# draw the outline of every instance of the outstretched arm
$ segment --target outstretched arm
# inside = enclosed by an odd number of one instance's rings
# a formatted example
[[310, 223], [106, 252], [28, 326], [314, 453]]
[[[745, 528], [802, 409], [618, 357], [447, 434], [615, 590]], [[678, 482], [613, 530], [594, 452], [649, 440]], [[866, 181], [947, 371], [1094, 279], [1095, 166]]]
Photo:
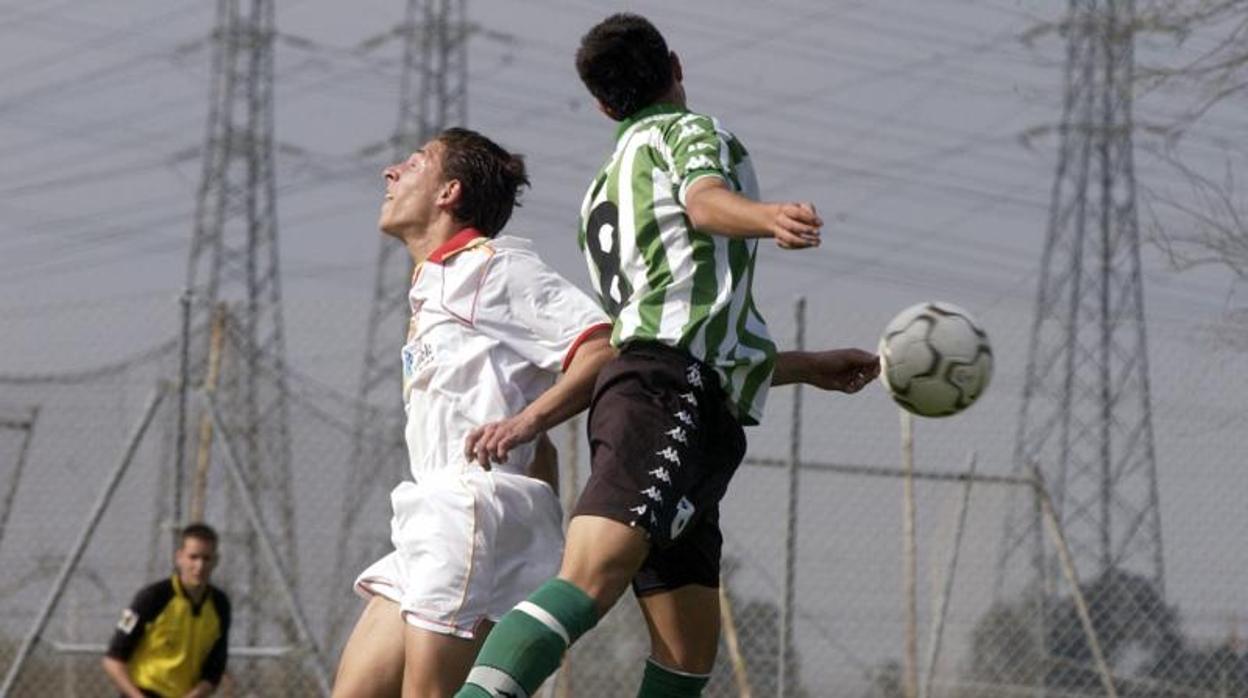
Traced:
[[518, 414], [503, 420], [483, 425], [470, 432], [465, 442], [465, 455], [485, 467], [492, 461], [498, 463], [504, 462], [511, 448], [531, 441], [539, 434], [559, 424], [588, 407], [599, 370], [616, 354], [609, 342], [609, 328], [604, 328], [583, 342], [559, 381]]
[[845, 348], [814, 352], [792, 351], [778, 353], [771, 385], [776, 386], [797, 383], [804, 383], [825, 390], [855, 393], [876, 378], [880, 370], [879, 358], [874, 354], [857, 348]]
[[185, 696], [185, 698], [206, 698], [212, 695], [216, 688], [215, 685], [207, 681], [201, 680]]
[[758, 202], [729, 189], [724, 180], [716, 175], [698, 178], [690, 185], [685, 195], [686, 212], [695, 230], [736, 238], [772, 237], [779, 247], [786, 249], [800, 249], [819, 245], [822, 222], [813, 205], [807, 202]]

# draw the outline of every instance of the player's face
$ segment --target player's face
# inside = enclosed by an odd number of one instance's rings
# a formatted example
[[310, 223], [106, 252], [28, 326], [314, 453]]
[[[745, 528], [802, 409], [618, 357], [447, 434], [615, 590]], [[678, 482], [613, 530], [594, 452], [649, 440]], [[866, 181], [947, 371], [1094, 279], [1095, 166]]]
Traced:
[[213, 543], [193, 537], [189, 537], [184, 540], [175, 554], [175, 564], [181, 581], [184, 587], [197, 588], [207, 583], [217, 562], [216, 547]]
[[404, 161], [387, 167], [382, 173], [387, 185], [379, 219], [379, 228], [386, 233], [402, 239], [407, 231], [421, 231], [432, 221], [437, 212], [436, 204], [443, 182], [441, 167], [442, 144], [435, 140], [426, 144]]

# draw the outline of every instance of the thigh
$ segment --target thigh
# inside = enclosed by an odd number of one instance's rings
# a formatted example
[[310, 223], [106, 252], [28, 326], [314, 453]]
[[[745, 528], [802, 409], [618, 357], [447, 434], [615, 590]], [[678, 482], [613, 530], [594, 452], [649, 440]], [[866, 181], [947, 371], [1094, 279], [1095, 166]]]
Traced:
[[715, 588], [719, 585], [723, 538], [719, 525], [718, 504], [711, 506], [698, 521], [689, 528], [674, 545], [664, 548], [653, 547], [633, 580], [633, 589], [638, 598], [660, 591], [671, 591], [687, 585], [698, 585]]
[[404, 644], [405, 665], [402, 695], [406, 698], [430, 698], [451, 697], [464, 683], [480, 648], [494, 624], [483, 620], [477, 627], [473, 639], [467, 639], [408, 625], [404, 632]]
[[646, 556], [650, 546], [643, 531], [604, 517], [581, 515], [573, 517], [568, 527], [567, 536], [559, 577], [578, 587], [594, 600], [599, 617], [604, 616], [628, 587]]
[[651, 657], [661, 665], [689, 673], [706, 674], [712, 670], [717, 649], [720, 626], [719, 592], [717, 588], [698, 585], [686, 585], [678, 589], [653, 593], [638, 598], [651, 637]]
[[397, 698], [401, 691], [404, 662], [404, 623], [397, 603], [380, 596], [372, 596], [358, 620], [343, 650], [335, 679], [332, 695], [336, 698]]

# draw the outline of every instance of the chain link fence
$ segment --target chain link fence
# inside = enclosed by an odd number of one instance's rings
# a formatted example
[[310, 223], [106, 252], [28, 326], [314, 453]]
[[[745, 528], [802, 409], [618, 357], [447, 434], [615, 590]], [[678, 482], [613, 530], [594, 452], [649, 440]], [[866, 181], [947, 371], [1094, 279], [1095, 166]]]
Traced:
[[[1017, 475], [1012, 458], [1027, 337], [1025, 299], [970, 299], [995, 343], [998, 375], [982, 402], [961, 416], [915, 424], [914, 561], [908, 564], [897, 410], [875, 385], [857, 396], [803, 392], [796, 499], [790, 502], [792, 387], [773, 391], [765, 424], [750, 430], [750, 451], [725, 500], [724, 640], [707, 696], [780, 696], [783, 623], [793, 618], [785, 695], [873, 697], [920, 696], [1107, 696], [1092, 637], [1119, 696], [1248, 696], [1248, 658], [1239, 640], [1248, 595], [1242, 582], [1248, 559], [1238, 541], [1248, 536], [1248, 516], [1236, 487], [1245, 438], [1239, 397], [1248, 379], [1245, 356], [1178, 318], [1155, 324], [1151, 343], [1166, 575], [1161, 586], [1136, 569], [1077, 570], [1089, 621], [1083, 622], [1051, 532], [1041, 527], [1045, 574], [1037, 574], [1030, 550], [1001, 567], [1003, 530], [1010, 517], [1038, 511], [1034, 487], [1002, 479]], [[170, 573], [173, 521], [171, 493], [177, 419], [178, 342], [173, 341], [88, 373], [0, 375], [0, 675], [8, 675], [77, 544], [83, 546], [11, 688], [12, 696], [113, 696], [97, 662], [120, 611], [140, 587]], [[273, 489], [251, 491], [264, 536], [250, 524], [245, 500], [231, 482], [227, 441], [213, 440], [203, 487], [205, 518], [223, 532], [222, 563], [214, 579], [232, 598], [236, 614], [229, 674], [222, 696], [318, 695], [361, 606], [349, 587], [362, 562], [380, 556], [388, 544], [388, 493], [400, 474], [385, 471], [365, 481], [350, 478], [357, 405], [344, 393], [295, 371], [286, 375], [292, 468], [287, 493], [294, 523], [292, 541], [279, 538]], [[626, 598], [570, 655], [563, 671], [542, 689], [546, 697], [634, 695], [649, 641], [635, 604]], [[808, 347], [867, 345], [886, 320], [815, 304], [807, 326]], [[582, 420], [551, 435], [560, 451], [566, 502], [589, 473]], [[88, 536], [85, 526], [123, 460], [152, 392], [162, 385], [167, 391]], [[781, 300], [770, 303], [772, 332], [784, 346], [796, 329]], [[796, 507], [794, 556], [786, 557], [788, 507]], [[198, 431], [206, 416], [193, 394], [186, 424]], [[186, 487], [192, 488], [198, 453], [192, 445], [186, 454]], [[915, 615], [908, 618], [907, 570], [912, 563]], [[962, 477], [974, 452], [981, 480]], [[272, 380], [278, 367], [261, 361], [260, 379]], [[275, 564], [265, 556], [263, 536], [273, 541]]]
[[[1166, 572], [1163, 589], [1142, 568], [1064, 569], [1057, 528], [1046, 522], [1043, 504], [1053, 492], [1013, 462], [1027, 341], [1027, 299], [1021, 297], [968, 300], [990, 332], [998, 362], [994, 382], [982, 402], [954, 419], [916, 420], [913, 491], [914, 554], [907, 555], [905, 488], [896, 408], [875, 385], [855, 396], [803, 392], [796, 500], [789, 501], [792, 388], [773, 390], [765, 424], [750, 430], [750, 450], [723, 503], [725, 631], [707, 696], [778, 696], [786, 581], [794, 584], [790, 680], [782, 695], [866, 698], [1047, 696], [1248, 696], [1248, 654], [1241, 642], [1245, 554], [1233, 542], [1248, 534], [1248, 518], [1234, 489], [1244, 419], [1233, 396], [1245, 387], [1245, 358], [1222, 344], [1214, 334], [1177, 318], [1155, 322], [1152, 334], [1153, 398]], [[563, 676], [544, 689], [547, 696], [634, 696], [649, 643], [634, 604], [626, 600], [572, 652]], [[843, 307], [813, 306], [806, 331], [808, 347], [871, 345], [870, 331], [889, 319], [859, 316]], [[1020, 517], [1035, 527], [1027, 546], [1010, 556], [1002, 549], [1007, 525]], [[782, 347], [794, 335], [794, 322], [773, 310], [768, 321]], [[797, 507], [795, 556], [784, 554], [788, 507]], [[913, 592], [906, 591], [910, 565]]]

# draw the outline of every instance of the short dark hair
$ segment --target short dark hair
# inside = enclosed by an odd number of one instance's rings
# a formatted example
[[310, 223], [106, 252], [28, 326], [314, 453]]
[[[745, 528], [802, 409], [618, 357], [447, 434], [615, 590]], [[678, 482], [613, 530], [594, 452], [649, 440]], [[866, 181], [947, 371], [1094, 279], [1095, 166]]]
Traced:
[[602, 103], [615, 119], [624, 119], [655, 102], [672, 84], [673, 76], [670, 53], [663, 37], [656, 27], [644, 17], [628, 13], [619, 13], [610, 16], [592, 28], [584, 35], [576, 55], [577, 72], [592, 95]]
[[508, 222], [514, 207], [519, 206], [519, 188], [529, 185], [523, 156], [511, 153], [480, 133], [464, 128], [451, 128], [443, 131], [436, 139], [443, 145], [442, 173], [445, 180], [459, 180], [461, 187], [461, 197], [452, 213], [456, 219], [475, 228], [488, 237], [495, 237]]
[[193, 538], [199, 540], [210, 543], [215, 547], [218, 543], [218, 533], [210, 526], [203, 523], [192, 523], [181, 529], [179, 536], [179, 548], [183, 545], [187, 539]]

